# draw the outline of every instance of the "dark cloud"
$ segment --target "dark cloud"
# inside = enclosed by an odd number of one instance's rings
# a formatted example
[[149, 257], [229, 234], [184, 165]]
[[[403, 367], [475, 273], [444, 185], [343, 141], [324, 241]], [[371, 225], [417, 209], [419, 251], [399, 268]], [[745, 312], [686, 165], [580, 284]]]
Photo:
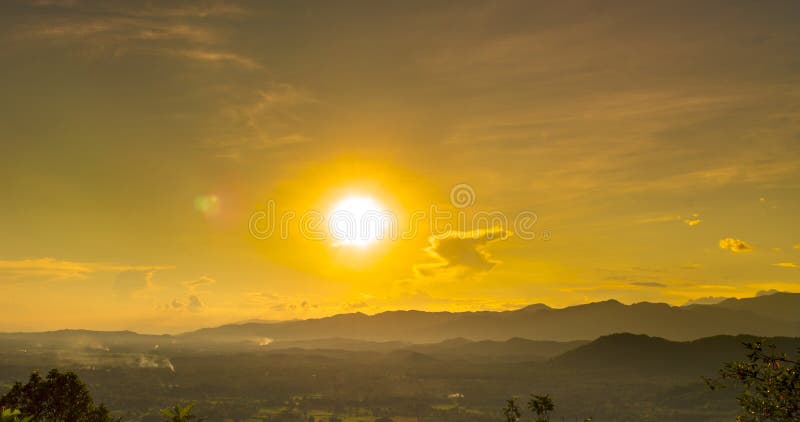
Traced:
[[498, 262], [492, 259], [491, 255], [486, 248], [488, 243], [500, 239], [506, 238], [511, 234], [507, 231], [498, 229], [490, 231], [456, 232], [440, 237], [432, 236], [429, 240], [430, 246], [425, 249], [429, 256], [438, 261], [434, 263], [419, 264], [414, 267], [415, 272], [422, 276], [434, 276], [444, 270], [453, 270], [470, 273], [479, 272], [485, 272], [491, 270]]
[[277, 303], [270, 306], [270, 309], [274, 311], [284, 312], [285, 311], [305, 311], [318, 308], [319, 306], [311, 303], [305, 300], [298, 303], [285, 302]]
[[205, 304], [198, 296], [194, 295], [190, 295], [188, 298], [187, 309], [190, 311], [195, 312], [199, 311], [205, 307], [206, 305]]
[[190, 295], [184, 299], [173, 299], [168, 308], [171, 307], [172, 309], [181, 310], [185, 309], [191, 312], [198, 312], [204, 309], [206, 305], [199, 296], [195, 295]]

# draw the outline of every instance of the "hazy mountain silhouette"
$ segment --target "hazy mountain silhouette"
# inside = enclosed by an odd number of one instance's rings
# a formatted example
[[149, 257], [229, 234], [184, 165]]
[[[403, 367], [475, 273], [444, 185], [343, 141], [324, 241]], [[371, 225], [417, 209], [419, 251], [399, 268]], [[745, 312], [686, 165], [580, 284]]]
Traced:
[[436, 342], [459, 337], [472, 340], [503, 340], [514, 337], [561, 341], [589, 339], [620, 332], [646, 334], [674, 340], [689, 340], [723, 334], [733, 335], [748, 334], [767, 336], [800, 336], [800, 324], [794, 318], [800, 308], [800, 294], [779, 294], [726, 302], [714, 305], [671, 306], [666, 304], [645, 302], [628, 305], [612, 300], [556, 309], [540, 305], [529, 306], [518, 310], [497, 312], [447, 312], [391, 311], [369, 316], [362, 313], [342, 314], [324, 318], [265, 324], [256, 323], [234, 324], [198, 330], [178, 336], [181, 340], [252, 341], [262, 338], [280, 341], [290, 341], [337, 337], [369, 341]]
[[740, 299], [732, 298], [723, 301], [713, 306], [722, 307], [730, 309], [751, 311], [757, 314], [780, 320], [794, 321], [800, 323], [800, 293], [778, 292], [778, 293], [750, 298], [744, 298]]
[[[552, 359], [550, 363], [553, 367], [581, 371], [614, 371], [629, 370], [642, 374], [660, 372], [695, 374], [712, 373], [724, 362], [740, 359], [744, 350], [741, 343], [755, 341], [762, 338], [751, 336], [714, 336], [686, 342], [674, 342], [662, 338], [624, 333], [601, 337], [585, 345], [578, 347]], [[800, 345], [800, 338], [774, 337], [767, 339], [766, 344], [775, 344], [776, 350], [795, 355]]]
[[567, 341], [592, 339], [619, 332], [643, 334], [674, 340], [690, 340], [718, 335], [800, 336], [800, 293], [778, 293], [752, 298], [727, 300], [713, 305], [693, 305], [678, 307], [660, 303], [639, 303], [628, 305], [612, 300], [556, 309], [538, 304], [511, 311], [493, 312], [448, 312], [392, 311], [369, 316], [362, 313], [343, 314], [319, 319], [241, 323], [203, 329], [175, 336], [165, 335], [142, 335], [129, 331], [106, 332], [83, 330], [64, 330], [40, 333], [0, 333], [3, 347], [27, 347], [33, 345], [103, 348], [112, 345], [119, 347], [178, 347], [191, 344], [195, 347], [210, 347], [215, 343], [239, 347], [245, 343], [255, 347], [267, 346], [272, 349], [292, 348], [382, 351], [404, 348], [411, 350], [441, 354], [457, 351], [465, 355], [484, 356], [494, 354], [509, 356], [523, 352], [540, 357], [552, 356], [567, 349], [561, 343], [548, 343], [543, 341]]

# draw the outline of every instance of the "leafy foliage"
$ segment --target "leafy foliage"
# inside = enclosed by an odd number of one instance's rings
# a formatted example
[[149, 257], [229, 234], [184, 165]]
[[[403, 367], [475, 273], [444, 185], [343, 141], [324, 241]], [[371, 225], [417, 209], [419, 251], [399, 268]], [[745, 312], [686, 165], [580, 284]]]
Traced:
[[175, 405], [173, 408], [163, 409], [160, 411], [162, 415], [166, 416], [170, 422], [178, 422], [203, 421], [191, 413], [194, 405], [193, 404], [189, 404], [185, 406]]
[[521, 413], [519, 407], [518, 407], [514, 398], [508, 399], [505, 407], [503, 410], [506, 420], [506, 422], [520, 422]]
[[17, 409], [23, 415], [29, 416], [31, 421], [64, 422], [107, 422], [114, 421], [109, 412], [103, 405], [95, 406], [86, 386], [73, 372], [60, 373], [57, 369], [52, 369], [44, 380], [38, 372], [32, 373], [27, 384], [16, 382], [10, 391], [0, 398], [0, 408]]
[[554, 410], [554, 402], [548, 394], [542, 395], [536, 395], [532, 394], [530, 399], [528, 402], [528, 408], [537, 414], [536, 422], [550, 422], [549, 413]]
[[18, 410], [5, 409], [0, 412], [0, 422], [30, 422], [33, 418], [30, 416], [21, 416], [21, 412]]
[[797, 361], [791, 359], [784, 353], [776, 353], [774, 346], [765, 347], [762, 341], [743, 344], [748, 350], [745, 360], [726, 363], [719, 373], [719, 378], [714, 380], [706, 379], [706, 383], [712, 390], [729, 385], [743, 386], [744, 391], [736, 397], [743, 411], [738, 417], [736, 421], [749, 422], [773, 421], [784, 422], [800, 420], [800, 372]]
[[[528, 408], [537, 415], [537, 416], [534, 422], [550, 422], [550, 414], [554, 409], [554, 404], [552, 399], [549, 394], [539, 395], [532, 394], [527, 404]], [[519, 422], [521, 419], [521, 412], [516, 402], [516, 398], [507, 399], [503, 412], [507, 422]]]

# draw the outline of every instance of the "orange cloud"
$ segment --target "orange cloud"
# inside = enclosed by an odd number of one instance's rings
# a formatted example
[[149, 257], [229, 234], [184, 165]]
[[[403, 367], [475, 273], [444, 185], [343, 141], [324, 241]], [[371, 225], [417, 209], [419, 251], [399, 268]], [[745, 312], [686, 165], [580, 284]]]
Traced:
[[0, 281], [6, 280], [25, 281], [63, 281], [84, 279], [93, 273], [108, 272], [122, 273], [131, 271], [136, 272], [152, 272], [162, 270], [174, 269], [174, 266], [144, 266], [122, 265], [97, 262], [82, 262], [63, 260], [46, 257], [42, 258], [15, 260], [6, 260], [0, 261]]
[[699, 224], [703, 221], [699, 216], [699, 214], [695, 213], [690, 217], [683, 220], [687, 225], [691, 226], [695, 226]]
[[719, 246], [720, 248], [729, 250], [734, 253], [743, 252], [748, 252], [753, 250], [753, 247], [746, 242], [742, 240], [729, 237], [719, 240]]

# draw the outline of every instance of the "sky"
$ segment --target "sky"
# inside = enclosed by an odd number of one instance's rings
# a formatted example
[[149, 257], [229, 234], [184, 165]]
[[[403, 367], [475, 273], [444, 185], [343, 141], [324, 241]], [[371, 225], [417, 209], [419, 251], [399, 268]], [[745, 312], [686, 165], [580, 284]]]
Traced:
[[[561, 307], [613, 298], [625, 303], [648, 301], [680, 305], [772, 291], [800, 291], [800, 5], [795, 1], [516, 2], [512, 1], [326, 2], [10, 0], [0, 3], [0, 308], [4, 309], [0, 332], [73, 328], [171, 333], [251, 319], [280, 320], [402, 309], [441, 311], [508, 310], [539, 302]], [[330, 224], [333, 211], [378, 210], [393, 217], [398, 233], [354, 245], [337, 238]], [[475, 224], [477, 215], [498, 217], [485, 225]]]

